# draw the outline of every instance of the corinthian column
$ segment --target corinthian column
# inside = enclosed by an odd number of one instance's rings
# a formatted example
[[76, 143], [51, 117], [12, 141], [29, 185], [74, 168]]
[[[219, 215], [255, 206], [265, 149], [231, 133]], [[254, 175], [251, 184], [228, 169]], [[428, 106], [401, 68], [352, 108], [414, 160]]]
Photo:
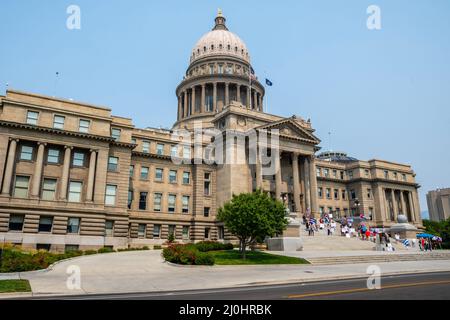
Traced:
[[314, 159], [314, 155], [312, 155], [309, 160], [310, 164], [309, 166], [310, 172], [311, 189], [310, 193], [311, 201], [311, 211], [314, 215], [318, 212], [317, 197], [317, 179], [315, 163]]
[[10, 195], [10, 193], [11, 185], [15, 159], [17, 145], [18, 139], [10, 139], [10, 143], [9, 148], [7, 161], [5, 169], [4, 180], [3, 184], [2, 195]]
[[301, 205], [300, 204], [300, 188], [299, 173], [298, 158], [298, 154], [296, 153], [292, 153], [292, 158], [293, 178], [293, 192], [294, 196], [295, 210], [296, 212], [300, 212]]
[[206, 112], [206, 105], [205, 101], [206, 97], [206, 89], [205, 84], [202, 84], [201, 100], [200, 107], [201, 112]]
[[191, 114], [195, 114], [196, 112], [195, 108], [196, 104], [196, 97], [195, 90], [195, 86], [192, 87], [191, 102]]
[[40, 189], [42, 174], [43, 166], [44, 154], [46, 143], [44, 143], [38, 142], [38, 150], [37, 155], [34, 172], [33, 177], [33, 181], [31, 191], [31, 197], [39, 197]]
[[96, 150], [91, 150], [89, 168], [88, 176], [87, 191], [86, 201], [91, 202], [93, 201], [94, 184], [95, 178], [96, 158], [97, 153]]
[[253, 94], [253, 109], [257, 110], [258, 109], [257, 98], [257, 94], [256, 89]]
[[240, 92], [240, 89], [241, 85], [237, 84], [236, 89], [237, 87], [237, 91], [236, 98], [238, 103], [241, 104], [242, 104]]
[[68, 146], [65, 146], [65, 150], [63, 168], [62, 176], [61, 181], [61, 185], [60, 196], [61, 200], [67, 200], [67, 195], [68, 183], [70, 172], [71, 153], [72, 147]]
[[189, 115], [188, 110], [188, 97], [186, 89], [183, 93], [184, 95], [184, 117], [187, 117]]
[[247, 86], [247, 108], [251, 109], [252, 108], [251, 97], [251, 90], [250, 86]]
[[217, 112], [217, 84], [215, 81], [213, 84], [213, 112]]
[[227, 83], [229, 82], [225, 83], [225, 105], [228, 106], [230, 102], [229, 101], [229, 83]]
[[275, 177], [275, 195], [276, 199], [280, 200], [281, 198], [281, 188], [282, 184], [281, 167], [280, 156], [281, 158], [281, 153], [278, 149], [276, 152], [275, 161], [275, 168], [276, 172]]
[[261, 192], [263, 188], [262, 181], [262, 168], [260, 154], [260, 150], [257, 146], [256, 163], [256, 188], [261, 190]]

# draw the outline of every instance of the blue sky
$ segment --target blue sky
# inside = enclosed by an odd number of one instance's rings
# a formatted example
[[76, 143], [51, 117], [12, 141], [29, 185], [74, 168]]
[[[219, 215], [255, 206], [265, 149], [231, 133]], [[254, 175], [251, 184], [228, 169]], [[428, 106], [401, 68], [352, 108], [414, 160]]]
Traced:
[[[446, 0], [348, 0], [296, 1], [229, 0], [225, 1], [203, 0], [187, 1], [89, 0], [0, 0], [0, 38], [2, 42], [0, 61], [0, 94], [4, 94], [7, 82], [11, 88], [73, 99], [111, 107], [116, 115], [131, 117], [137, 127], [156, 126], [170, 127], [176, 118], [176, 98], [174, 92], [188, 65], [190, 51], [198, 39], [212, 28], [217, 8], [222, 8], [229, 28], [245, 41], [251, 53], [253, 66], [259, 78], [269, 78], [274, 84], [267, 92], [268, 112], [287, 116], [294, 114], [311, 119], [324, 149], [342, 150], [360, 159], [378, 158], [412, 164], [421, 187], [421, 209], [426, 210], [425, 191], [439, 187], [450, 187], [450, 107], [450, 2]], [[366, 28], [367, 8], [372, 3], [381, 8], [382, 30], [371, 31]], [[66, 9], [71, 3], [81, 7], [81, 30], [67, 30], [66, 25]], [[60, 73], [59, 80], [55, 80], [56, 70]]]

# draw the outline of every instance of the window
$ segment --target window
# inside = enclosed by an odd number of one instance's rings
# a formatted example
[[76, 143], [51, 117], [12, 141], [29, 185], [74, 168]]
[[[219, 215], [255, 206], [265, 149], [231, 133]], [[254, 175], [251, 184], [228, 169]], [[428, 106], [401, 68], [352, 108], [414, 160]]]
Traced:
[[146, 180], [148, 179], [149, 169], [148, 167], [141, 167], [140, 179], [142, 180]]
[[335, 178], [336, 180], [337, 176], [337, 170], [333, 170], [332, 173], [333, 171], [333, 178]]
[[27, 118], [26, 120], [27, 124], [33, 125], [37, 125], [38, 123], [38, 119], [39, 113], [37, 112], [32, 111], [28, 111], [27, 114]]
[[171, 157], [178, 157], [178, 147], [176, 145], [172, 145], [174, 146], [171, 146]]
[[204, 217], [209, 217], [210, 213], [210, 207], [204, 207]]
[[183, 172], [183, 184], [190, 184], [190, 172]]
[[162, 181], [163, 179], [163, 169], [160, 168], [156, 168], [155, 173], [155, 180], [158, 181]]
[[384, 178], [387, 179], [389, 178], [389, 173], [386, 169], [384, 172]]
[[356, 194], [355, 190], [350, 190], [351, 198], [352, 200], [356, 199]]
[[106, 185], [105, 201], [105, 205], [110, 205], [112, 206], [116, 204], [116, 200], [117, 186], [115, 185]]
[[52, 231], [53, 217], [47, 216], [41, 216], [39, 221], [38, 232], [50, 232]]
[[183, 240], [189, 240], [190, 236], [189, 238], [189, 226], [183, 226], [182, 234]]
[[121, 130], [116, 128], [112, 128], [111, 131], [111, 136], [115, 141], [119, 141], [120, 140]]
[[24, 160], [31, 161], [33, 158], [33, 147], [29, 146], [21, 146], [20, 160]]
[[108, 160], [108, 171], [116, 172], [118, 168], [118, 164], [119, 158], [110, 156]]
[[397, 172], [394, 172], [393, 175], [395, 180], [399, 179], [398, 178], [398, 176]]
[[65, 116], [61, 116], [55, 115], [54, 118], [53, 124], [53, 128], [58, 129], [64, 129]]
[[224, 65], [220, 64], [218, 66], [218, 73], [221, 74], [223, 73], [223, 66]]
[[349, 179], [353, 179], [353, 171], [350, 170], [349, 169], [348, 174]]
[[160, 238], [161, 229], [161, 225], [157, 224], [156, 223], [153, 227], [153, 238]]
[[333, 212], [333, 208], [332, 207], [328, 207], [328, 213], [332, 213]]
[[348, 216], [348, 208], [344, 208], [344, 215], [347, 216]]
[[188, 146], [184, 146], [183, 149], [183, 158], [186, 159], [190, 159], [191, 157], [191, 148]]
[[322, 187], [318, 187], [318, 197], [321, 198], [323, 197], [323, 188]]
[[320, 168], [316, 168], [316, 173], [317, 177], [320, 177], [321, 175], [321, 169]]
[[190, 197], [188, 196], [183, 196], [182, 199], [182, 213], [189, 213], [189, 203]]
[[177, 181], [177, 171], [175, 170], [170, 170], [169, 173], [169, 183], [176, 183]]
[[48, 152], [47, 159], [47, 163], [52, 164], [57, 164], [59, 163], [60, 151], [56, 149], [49, 149]]
[[37, 245], [36, 243], [36, 250], [39, 250], [37, 251], [41, 250], [50, 251], [51, 247], [51, 244], [42, 244], [38, 243]]
[[79, 132], [82, 133], [89, 133], [90, 124], [90, 120], [79, 119]]
[[204, 237], [206, 239], [210, 239], [210, 228], [205, 228]]
[[370, 188], [368, 188], [367, 191], [367, 198], [369, 198], [369, 200], [372, 196], [372, 192]]
[[373, 220], [373, 208], [371, 207], [370, 206], [368, 210], [369, 216], [369, 220]]
[[43, 183], [42, 194], [42, 200], [45, 200], [50, 201], [55, 200], [56, 188], [57, 180], [55, 179], [44, 179]]
[[324, 169], [324, 175], [325, 177], [329, 177], [329, 169], [325, 168], [327, 169]]
[[162, 194], [160, 193], [155, 193], [154, 196], [154, 211], [158, 212], [162, 211], [161, 210]]
[[71, 181], [69, 185], [69, 194], [68, 201], [71, 202], [81, 202], [82, 183], [80, 182]]
[[146, 224], [139, 224], [138, 227], [138, 238], [145, 238], [146, 234]]
[[24, 215], [10, 215], [9, 224], [9, 231], [22, 231], [23, 229], [24, 219]]
[[219, 240], [223, 240], [225, 235], [224, 228], [223, 226], [219, 226], [217, 229], [218, 233], [218, 238]]
[[321, 217], [324, 213], [324, 208], [322, 205], [319, 209], [319, 213]]
[[346, 198], [346, 190], [342, 190], [342, 199], [345, 200]]
[[326, 188], [326, 198], [329, 199], [331, 198], [331, 189], [330, 188]]
[[143, 147], [142, 152], [145, 153], [149, 153], [150, 151], [150, 142], [148, 141], [143, 141]]
[[406, 174], [402, 174], [402, 179], [403, 181], [407, 181], [407, 179]]
[[368, 178], [369, 178], [369, 170], [367, 169], [365, 169], [365, 177]]
[[131, 209], [133, 200], [133, 197], [134, 195], [132, 190], [129, 190], [128, 193], [128, 200], [127, 205], [128, 209]]
[[214, 65], [209, 65], [209, 73], [212, 74], [214, 73]]
[[137, 142], [136, 138], [132, 138], [131, 141], [131, 143], [136, 145], [137, 143]]
[[139, 210], [146, 210], [147, 204], [147, 197], [148, 193], [146, 192], [140, 192], [139, 203]]
[[334, 199], [337, 199], [335, 200], [339, 199], [339, 190], [338, 189], [334, 189]]
[[74, 245], [68, 244], [66, 245], [65, 246], [65, 252], [78, 251], [79, 249], [79, 245]]
[[73, 163], [72, 161], [73, 166], [77, 166], [80, 167], [84, 166], [85, 154], [80, 152], [74, 152], [73, 161]]
[[74, 218], [72, 217], [68, 219], [67, 228], [67, 233], [70, 234], [77, 234], [79, 233], [80, 225], [80, 218]]
[[164, 153], [164, 144], [157, 144], [156, 153], [159, 155], [163, 155]]
[[110, 220], [107, 220], [105, 223], [105, 236], [113, 236], [114, 232], [114, 221]]
[[340, 171], [340, 179], [343, 180], [344, 178], [344, 171]]
[[169, 238], [171, 236], [175, 236], [175, 226], [173, 225], [169, 225], [168, 228], [168, 234]]
[[170, 213], [174, 213], [176, 208], [176, 195], [170, 194], [168, 200], [168, 212]]
[[204, 195], [205, 195], [209, 196], [210, 194], [211, 175], [211, 173], [205, 173], [204, 176]]
[[134, 177], [134, 165], [130, 165], [129, 170], [129, 177], [132, 178]]
[[26, 198], [28, 197], [29, 177], [23, 176], [16, 176], [16, 179], [14, 189], [14, 197], [19, 198]]

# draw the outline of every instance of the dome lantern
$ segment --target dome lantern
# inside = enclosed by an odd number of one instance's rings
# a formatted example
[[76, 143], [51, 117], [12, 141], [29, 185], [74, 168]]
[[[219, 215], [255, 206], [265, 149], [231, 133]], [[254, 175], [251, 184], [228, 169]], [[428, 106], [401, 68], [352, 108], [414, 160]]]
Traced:
[[217, 16], [215, 19], [215, 27], [211, 30], [224, 30], [228, 31], [228, 29], [225, 24], [226, 22], [226, 18], [222, 15], [222, 11], [219, 7]]

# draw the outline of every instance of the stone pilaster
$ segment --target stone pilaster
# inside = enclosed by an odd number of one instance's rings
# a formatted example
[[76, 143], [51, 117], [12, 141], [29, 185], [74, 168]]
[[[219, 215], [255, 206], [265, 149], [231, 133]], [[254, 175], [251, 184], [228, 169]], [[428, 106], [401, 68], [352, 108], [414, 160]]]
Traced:
[[3, 187], [2, 191], [2, 195], [10, 195], [11, 186], [14, 168], [17, 145], [18, 139], [11, 139], [10, 142], [8, 153], [7, 161], [5, 170]]
[[225, 105], [228, 106], [230, 102], [229, 99], [229, 83], [227, 83], [229, 82], [225, 83]]
[[89, 168], [88, 176], [87, 189], [86, 201], [88, 202], [92, 202], [93, 200], [94, 186], [95, 179], [96, 163], [97, 154], [96, 150], [91, 150]]
[[195, 114], [196, 112], [195, 108], [196, 104], [196, 98], [195, 87], [194, 85], [191, 89], [192, 93], [191, 94], [191, 114]]
[[275, 171], [276, 169], [275, 178], [275, 198], [279, 200], [281, 199], [282, 176], [281, 173], [281, 165], [280, 160], [281, 154], [279, 150], [276, 150], [275, 161]]
[[39, 197], [42, 175], [44, 156], [44, 154], [46, 143], [43, 143], [39, 142], [38, 145], [38, 149], [33, 178], [32, 186], [30, 195], [35, 198]]
[[292, 153], [292, 158], [293, 178], [293, 193], [294, 197], [295, 209], [296, 212], [300, 212], [301, 207], [300, 200], [300, 188], [299, 173], [298, 158], [299, 158], [297, 153]]
[[73, 147], [67, 146], [65, 146], [64, 160], [63, 164], [63, 168], [61, 182], [60, 199], [63, 200], [67, 200], [68, 182], [70, 174], [71, 158], [71, 152]]

